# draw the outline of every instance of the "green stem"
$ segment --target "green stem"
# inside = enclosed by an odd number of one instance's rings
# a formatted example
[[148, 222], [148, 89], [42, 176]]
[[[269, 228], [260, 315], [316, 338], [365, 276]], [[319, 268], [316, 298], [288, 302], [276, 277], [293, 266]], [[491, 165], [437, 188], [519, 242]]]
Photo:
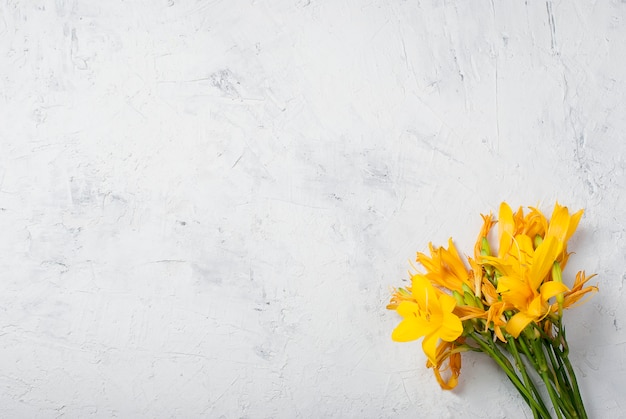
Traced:
[[558, 322], [558, 336], [562, 350], [560, 352], [560, 356], [566, 367], [572, 386], [572, 392], [575, 403], [579, 411], [579, 416], [582, 418], [587, 419], [587, 415], [585, 409], [574, 370], [569, 360], [569, 349], [565, 335], [565, 331], [561, 322]]
[[535, 370], [539, 372], [539, 365], [536, 358], [534, 354], [533, 346], [528, 344], [527, 339], [522, 334], [517, 339], [523, 352], [527, 359], [532, 365]]
[[561, 353], [555, 345], [555, 343], [551, 340], [541, 339], [546, 349], [552, 368], [550, 368], [553, 378], [553, 382], [562, 402], [566, 405], [568, 411], [576, 412], [574, 405], [576, 404], [575, 399], [570, 382], [561, 358]]
[[587, 419], [587, 416], [579, 389], [576, 377], [572, 366], [569, 360], [567, 352], [563, 352], [561, 359], [562, 359], [566, 367], [572, 386], [572, 392], [575, 404], [578, 410], [578, 416], [583, 419]]
[[[507, 344], [509, 351], [513, 356], [515, 360], [517, 368], [521, 373], [525, 383], [526, 387], [531, 389], [535, 396], [536, 400], [546, 412], [548, 408], [546, 408], [542, 398], [536, 387], [528, 375], [525, 364], [523, 362], [518, 351], [515, 339], [511, 336], [508, 336]], [[532, 412], [535, 418], [539, 417], [540, 418], [538, 409], [531, 405]]]
[[539, 364], [539, 372], [541, 377], [544, 382], [550, 396], [558, 418], [562, 418], [562, 414], [564, 414], [566, 418], [578, 418], [576, 411], [570, 401], [567, 393], [564, 394], [560, 389], [559, 381], [553, 370], [549, 368], [542, 346], [542, 339], [537, 339], [534, 343], [535, 355]]
[[[573, 413], [572, 417], [576, 418], [587, 419], [587, 416], [578, 385], [575, 373], [569, 359], [569, 348], [567, 343], [563, 326], [559, 318], [559, 321], [554, 322], [557, 334], [556, 338], [551, 338], [547, 337], [543, 339], [555, 369], [559, 373], [562, 378], [562, 383], [566, 388], [570, 409]], [[554, 362], [555, 358], [558, 368]], [[551, 351], [554, 355], [552, 357]]]
[[561, 357], [561, 353], [558, 348], [553, 341], [543, 340], [544, 345], [550, 361], [553, 367], [554, 372], [562, 386], [570, 395], [571, 393], [571, 387], [568, 376], [562, 361]]
[[[536, 341], [523, 335], [520, 335], [517, 340], [520, 346], [520, 347], [526, 358], [531, 364], [535, 370], [542, 379], [542, 382], [544, 377], [541, 376], [542, 367], [541, 358], [537, 353], [537, 348], [534, 342]], [[558, 406], [555, 405], [554, 407], [558, 414]], [[555, 402], [554, 401], [551, 396], [551, 401]], [[541, 346], [539, 346], [539, 350], [541, 350]], [[542, 396], [537, 396], [540, 398]], [[545, 386], [545, 380], [544, 383]]]
[[527, 402], [533, 411], [538, 413], [540, 418], [549, 418], [550, 415], [543, 403], [537, 402], [529, 390], [520, 380], [509, 361], [488, 337], [484, 341], [478, 333], [473, 333], [472, 336], [483, 352], [487, 353], [502, 369], [517, 389]]

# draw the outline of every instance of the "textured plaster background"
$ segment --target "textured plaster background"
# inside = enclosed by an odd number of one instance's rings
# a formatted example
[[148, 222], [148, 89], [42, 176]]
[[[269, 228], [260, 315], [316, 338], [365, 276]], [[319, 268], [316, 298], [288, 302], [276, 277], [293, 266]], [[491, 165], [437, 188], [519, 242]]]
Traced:
[[601, 291], [589, 303], [566, 314], [573, 359], [591, 418], [625, 418], [623, 392], [626, 382], [626, 241], [626, 2], [622, 1], [285, 1], [194, 1], [172, 0], [116, 1], [3, 1], [0, 7], [0, 417], [15, 418], [87, 417], [362, 418], [530, 418], [521, 398], [487, 358], [475, 353], [465, 357], [460, 385], [454, 392], [442, 392], [424, 363], [420, 342], [401, 344], [389, 340], [398, 315], [384, 309], [391, 289], [407, 278], [408, 261], [431, 241], [442, 245], [452, 235], [462, 252], [469, 252], [480, 225], [479, 214], [497, 210], [502, 199], [514, 206], [535, 205], [550, 213], [554, 201], [587, 211], [570, 245], [569, 281], [579, 268], [596, 274]]

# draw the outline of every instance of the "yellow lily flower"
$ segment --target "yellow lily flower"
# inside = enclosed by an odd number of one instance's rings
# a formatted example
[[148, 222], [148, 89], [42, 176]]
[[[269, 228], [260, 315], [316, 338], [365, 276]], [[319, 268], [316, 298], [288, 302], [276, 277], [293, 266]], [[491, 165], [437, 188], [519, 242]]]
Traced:
[[519, 263], [510, 265], [512, 269], [508, 276], [504, 276], [499, 279], [497, 290], [502, 296], [502, 300], [519, 310], [507, 323], [506, 330], [512, 335], [517, 338], [521, 332], [530, 322], [540, 320], [546, 316], [550, 311], [549, 299], [569, 290], [563, 283], [552, 281], [545, 281], [557, 256], [559, 248], [559, 243], [554, 237], [550, 236], [540, 244], [534, 252], [529, 240], [525, 240], [527, 244], [519, 246], [526, 248], [520, 254]]
[[504, 311], [511, 308], [504, 302], [500, 301], [495, 303], [489, 307], [487, 314], [487, 321], [485, 327], [486, 331], [492, 324], [494, 332], [500, 341], [507, 342], [502, 331], [502, 327], [504, 327], [508, 324], [504, 315]]
[[470, 279], [473, 284], [473, 290], [476, 297], [481, 298], [481, 296], [483, 285], [483, 268], [479, 262], [483, 255], [483, 246], [485, 242], [487, 246], [486, 251], [489, 253], [487, 237], [492, 227], [495, 223], [491, 213], [487, 215], [480, 214], [483, 219], [483, 224], [480, 231], [474, 246], [474, 258], [468, 258], [471, 270], [470, 271]]
[[502, 202], [500, 206], [498, 218], [498, 234], [499, 238], [498, 257], [503, 258], [508, 253], [512, 243], [512, 241], [515, 236], [515, 231], [516, 227], [513, 213], [510, 207], [506, 202]]
[[[563, 308], [571, 308], [583, 303], [584, 301], [579, 302], [580, 299], [589, 293], [594, 293], [598, 291], [598, 286], [588, 286], [583, 288], [586, 282], [595, 276], [595, 274], [588, 277], [586, 277], [584, 270], [577, 273], [574, 285], [571, 290], [567, 291], [564, 295]], [[557, 313], [558, 309], [558, 304], [552, 304], [552, 311]]]
[[479, 261], [481, 257], [482, 243], [483, 238], [487, 238], [488, 235], [492, 227], [495, 223], [493, 219], [491, 212], [489, 215], [485, 215], [481, 214], [483, 220], [483, 224], [480, 231], [475, 244], [474, 249], [474, 258]]
[[465, 284], [473, 289], [473, 285], [470, 280], [470, 275], [463, 261], [457, 251], [452, 239], [449, 239], [448, 245], [448, 249], [441, 247], [435, 248], [430, 242], [429, 247], [431, 256], [429, 257], [423, 253], [417, 253], [417, 262], [424, 266], [427, 272], [425, 276], [438, 286], [451, 291], [463, 292], [462, 284]]
[[530, 212], [525, 215], [522, 207], [518, 208], [517, 212], [513, 213], [507, 202], [503, 202], [500, 207], [499, 214], [499, 235], [500, 239], [505, 241], [504, 246], [500, 246], [502, 254], [499, 251], [499, 255], [506, 253], [511, 244], [510, 240], [518, 234], [523, 234], [533, 239], [537, 236], [544, 237], [548, 228], [548, 222], [545, 216], [536, 208], [530, 206]]
[[530, 207], [530, 211], [527, 215], [523, 217], [523, 226], [520, 232], [534, 239], [537, 236], [544, 237], [546, 232], [548, 228], [548, 222], [545, 216], [537, 209], [533, 207]]
[[[562, 321], [562, 310], [580, 304], [584, 298], [598, 291], [598, 287], [586, 285], [593, 276], [586, 277], [584, 272], [579, 272], [571, 290], [563, 282], [563, 270], [568, 259], [567, 242], [574, 233], [583, 214], [583, 210], [573, 213], [556, 202], [550, 219], [537, 209], [530, 207], [526, 214], [521, 206], [514, 212], [506, 202], [501, 202], [496, 220], [492, 215], [481, 215], [483, 223], [474, 246], [473, 257], [460, 256], [451, 238], [447, 247], [436, 247], [429, 243], [429, 254], [417, 253], [417, 262], [422, 265], [425, 273], [414, 273], [420, 269], [412, 265], [411, 286], [394, 289], [387, 308], [396, 311], [403, 318], [392, 333], [392, 339], [401, 343], [422, 338], [422, 347], [427, 359], [426, 366], [433, 369], [434, 374], [442, 389], [449, 390], [457, 385], [461, 367], [461, 352], [471, 350], [485, 352], [497, 361], [508, 374], [516, 368], [523, 373], [525, 365], [507, 363], [505, 352], [509, 351], [514, 358], [524, 352], [541, 375], [546, 385], [552, 385], [552, 376], [546, 377], [543, 370], [535, 344], [543, 351], [543, 343], [527, 340], [538, 338], [557, 349], [550, 354], [567, 359], [567, 355], [558, 348], [567, 348]], [[549, 413], [542, 403], [532, 401], [540, 395], [534, 388], [531, 392], [527, 378], [524, 385], [520, 380], [513, 382], [530, 404], [536, 417], [548, 417]], [[567, 416], [571, 407], [578, 409], [581, 402], [579, 397], [566, 403], [553, 406]], [[541, 331], [532, 337], [520, 334], [531, 324]], [[492, 228], [497, 224], [497, 239], [489, 238]], [[498, 340], [509, 345], [495, 344]]]
[[[556, 204], [550, 222], [546, 226], [540, 212], [533, 209], [526, 218], [520, 210], [515, 216], [506, 202], [500, 205], [499, 222], [500, 246], [497, 257], [484, 257], [482, 261], [493, 266], [503, 274], [499, 279], [497, 291], [502, 296], [502, 300], [519, 310], [507, 323], [506, 330], [516, 338], [531, 321], [541, 321], [552, 309], [547, 300], [570, 291], [562, 282], [552, 281], [550, 274], [554, 261], [567, 262], [566, 242], [574, 232], [582, 215], [582, 210], [570, 215], [567, 208]], [[535, 240], [524, 232], [541, 234], [545, 230], [545, 237], [536, 244]]]
[[571, 237], [575, 231], [583, 214], [583, 210], [580, 210], [574, 214], [570, 215], [567, 207], [560, 206], [557, 201], [551, 217], [546, 235], [546, 237], [552, 236], [556, 238], [561, 245], [565, 244]]
[[437, 344], [440, 339], [447, 342], [453, 342], [463, 333], [462, 321], [453, 312], [457, 302], [453, 297], [435, 289], [428, 278], [423, 275], [415, 275], [412, 279], [412, 285], [411, 290], [415, 301], [403, 300], [398, 303], [396, 310], [404, 320], [395, 328], [392, 334], [392, 340], [402, 342], [411, 341], [424, 337], [422, 344], [424, 352], [433, 365], [437, 365]]
[[582, 210], [570, 215], [567, 207], [560, 206], [557, 201], [555, 205], [546, 234], [546, 238], [551, 236], [556, 238], [559, 244], [557, 261], [559, 262], [562, 269], [565, 268], [569, 255], [567, 252], [567, 242], [571, 237], [575, 231], [583, 214], [583, 210]]

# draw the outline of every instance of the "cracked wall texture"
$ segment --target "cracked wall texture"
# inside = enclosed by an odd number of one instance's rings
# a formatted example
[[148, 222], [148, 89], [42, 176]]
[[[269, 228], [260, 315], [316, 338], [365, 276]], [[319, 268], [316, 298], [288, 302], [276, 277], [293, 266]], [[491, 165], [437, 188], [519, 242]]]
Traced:
[[596, 274], [601, 291], [588, 304], [566, 313], [571, 352], [591, 418], [624, 418], [625, 355], [626, 207], [626, 1], [329, 1], [37, 0], [0, 3], [0, 255], [0, 417], [363, 418], [519, 418], [532, 417], [506, 378], [481, 354], [466, 355], [458, 389], [443, 393], [425, 366], [419, 343], [399, 344], [389, 340], [398, 315], [384, 310], [391, 288], [407, 278], [408, 261], [431, 242], [442, 245], [452, 235], [461, 251], [469, 252], [481, 221], [478, 214], [496, 210], [502, 199], [514, 206], [535, 204], [549, 213], [554, 202], [587, 210], [570, 247], [569, 281], [579, 268]]

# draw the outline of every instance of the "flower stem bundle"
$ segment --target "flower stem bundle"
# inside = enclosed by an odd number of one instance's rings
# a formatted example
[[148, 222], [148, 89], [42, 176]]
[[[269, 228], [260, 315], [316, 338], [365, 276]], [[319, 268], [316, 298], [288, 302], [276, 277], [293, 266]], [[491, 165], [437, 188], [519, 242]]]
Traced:
[[[587, 418], [574, 370], [569, 359], [569, 349], [562, 320], [564, 310], [581, 303], [582, 298], [597, 291], [597, 287], [586, 285], [593, 276], [587, 276], [582, 271], [577, 273], [573, 285], [568, 288], [563, 279], [563, 270], [568, 262], [567, 242], [574, 233], [583, 214], [582, 210], [572, 214], [557, 203], [549, 220], [538, 210], [532, 207], [526, 215], [521, 207], [514, 213], [507, 203], [501, 203], [497, 221], [491, 215], [483, 216], [483, 224], [474, 247], [474, 255], [463, 261], [450, 238], [448, 248], [428, 246], [431, 254], [417, 253], [417, 262], [424, 267], [425, 273], [411, 272], [411, 286], [395, 290], [387, 309], [397, 310], [402, 320], [392, 333], [392, 340], [404, 342], [423, 338], [422, 346], [427, 358], [427, 367], [433, 368], [435, 377], [443, 389], [451, 390], [457, 385], [461, 367], [461, 353], [467, 351], [483, 352], [491, 357], [504, 372], [527, 403], [535, 418], [550, 418], [553, 412], [557, 418]], [[497, 240], [492, 240], [490, 232], [497, 222]]]

